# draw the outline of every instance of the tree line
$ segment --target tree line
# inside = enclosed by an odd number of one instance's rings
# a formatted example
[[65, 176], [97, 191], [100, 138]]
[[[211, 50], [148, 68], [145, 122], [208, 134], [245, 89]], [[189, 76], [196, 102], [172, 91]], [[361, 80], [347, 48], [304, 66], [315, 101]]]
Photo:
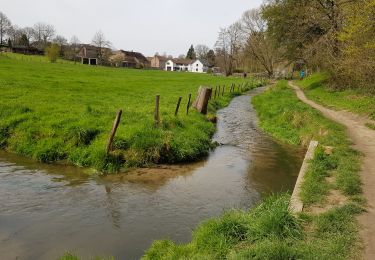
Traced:
[[375, 0], [266, 0], [260, 8], [246, 11], [239, 20], [227, 27], [220, 29], [216, 45], [216, 56], [227, 74], [231, 74], [235, 70], [242, 69], [254, 72], [266, 72], [269, 77], [274, 77], [280, 72], [280, 68], [289, 66], [294, 70], [308, 69], [312, 71], [319, 71], [323, 70], [329, 72], [332, 83], [335, 87], [363, 87], [375, 90], [375, 31]]
[[[44, 51], [51, 61], [56, 61], [57, 57], [62, 57], [71, 60], [75, 59], [76, 55], [79, 50], [81, 43], [77, 36], [73, 36], [69, 41], [63, 36], [56, 33], [56, 29], [53, 25], [43, 22], [39, 22], [30, 27], [28, 26], [22, 28], [12, 23], [8, 17], [4, 13], [0, 11], [0, 46], [15, 47], [17, 46], [29, 48], [35, 48]], [[104, 61], [105, 57], [105, 53], [104, 49], [111, 47], [111, 42], [106, 40], [104, 35], [101, 31], [97, 31], [93, 37], [91, 44], [98, 48], [98, 57], [99, 61]]]

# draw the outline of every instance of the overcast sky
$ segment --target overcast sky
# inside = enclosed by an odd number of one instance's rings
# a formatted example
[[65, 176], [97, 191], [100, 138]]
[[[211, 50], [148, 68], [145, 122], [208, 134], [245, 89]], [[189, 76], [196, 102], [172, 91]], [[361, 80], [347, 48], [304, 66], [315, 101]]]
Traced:
[[4, 12], [13, 23], [22, 27], [31, 26], [38, 22], [46, 22], [54, 25], [58, 34], [62, 35], [69, 40], [74, 34], [84, 43], [90, 43], [96, 31], [101, 30], [108, 40], [112, 42], [113, 48], [138, 51], [150, 56], [157, 52], [161, 54], [165, 52], [172, 55], [186, 54], [190, 44], [205, 44], [213, 48], [220, 27], [225, 27], [239, 19], [244, 11], [260, 6], [262, 0], [192, 0], [186, 1], [176, 0], [69, 0], [1, 0], [0, 11]]

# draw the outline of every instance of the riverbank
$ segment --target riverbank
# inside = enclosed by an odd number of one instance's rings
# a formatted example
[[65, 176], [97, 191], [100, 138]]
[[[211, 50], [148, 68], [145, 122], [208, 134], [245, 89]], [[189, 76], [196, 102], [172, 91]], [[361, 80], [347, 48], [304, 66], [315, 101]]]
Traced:
[[[248, 258], [269, 259], [275, 257], [285, 259], [337, 259], [360, 258], [360, 247], [356, 217], [362, 210], [361, 186], [359, 176], [360, 155], [350, 148], [350, 144], [347, 138], [344, 127], [325, 118], [317, 111], [298, 100], [293, 90], [288, 87], [286, 81], [281, 81], [267, 92], [254, 98], [253, 103], [258, 113], [261, 127], [268, 133], [282, 141], [296, 145], [307, 145], [310, 139], [319, 140], [320, 145], [309, 168], [302, 186], [302, 200], [307, 207], [302, 214], [295, 216], [288, 211], [289, 195], [268, 197], [256, 207], [248, 211], [240, 211], [234, 210], [226, 213], [221, 217], [209, 220], [199, 226], [193, 233], [193, 238], [190, 243], [181, 245], [168, 240], [156, 241], [146, 253], [144, 259], [223, 258]], [[328, 150], [324, 146], [332, 147], [332, 153]]]
[[345, 111], [335, 111], [314, 102], [308, 99], [300, 88], [291, 82], [290, 84], [295, 90], [300, 100], [322, 112], [323, 115], [347, 127], [347, 132], [350, 138], [353, 143], [352, 146], [363, 154], [364, 158], [361, 167], [361, 179], [363, 186], [363, 194], [367, 203], [365, 212], [359, 216], [361, 238], [364, 244], [363, 257], [365, 259], [373, 259], [375, 256], [375, 241], [374, 237], [375, 231], [375, 214], [374, 210], [375, 192], [374, 188], [375, 182], [375, 164], [373, 160], [375, 156], [375, 133], [372, 128], [368, 127], [369, 118], [365, 117]]
[[210, 151], [208, 157], [197, 163], [173, 167], [154, 169], [150, 173], [146, 168], [139, 169], [133, 174], [120, 174], [101, 176], [85, 174], [85, 169], [54, 164], [44, 164], [10, 153], [0, 151], [0, 202], [2, 209], [0, 216], [0, 254], [5, 259], [56, 259], [68, 251], [85, 259], [90, 259], [94, 256], [112, 256], [116, 259], [139, 259], [154, 240], [168, 238], [179, 243], [185, 243], [191, 240], [191, 231], [201, 222], [210, 218], [220, 216], [224, 211], [232, 208], [245, 209], [254, 207], [262, 197], [282, 191], [292, 191], [304, 154], [304, 149], [280, 143], [262, 131], [257, 126], [257, 115], [250, 101], [252, 97], [264, 91], [264, 87], [254, 89], [243, 95], [235, 97], [228, 106], [217, 112], [217, 130], [213, 137], [213, 141], [223, 144]]
[[[29, 56], [14, 54], [0, 55], [0, 107], [0, 148], [42, 162], [57, 162], [95, 169], [101, 172], [119, 172], [121, 168], [142, 167], [154, 164], [188, 162], [200, 159], [206, 155], [212, 146], [211, 138], [215, 131], [215, 125], [204, 116], [191, 109], [189, 115], [185, 115], [189, 93], [194, 100], [199, 85], [213, 86], [227, 86], [223, 95], [210, 102], [209, 112], [212, 116], [218, 109], [227, 105], [232, 98], [241, 92], [259, 86], [259, 82], [249, 79], [218, 77], [206, 74], [185, 73], [86, 66], [69, 62], [52, 64], [45, 61], [45, 57]], [[114, 151], [108, 156], [105, 151], [106, 142], [118, 109], [123, 109], [123, 114], [113, 145]], [[160, 127], [154, 127], [153, 114], [156, 94], [160, 94], [160, 108], [161, 122]], [[174, 117], [175, 108], [179, 97], [183, 97], [179, 115]], [[247, 86], [229, 93], [229, 87], [231, 83]]]

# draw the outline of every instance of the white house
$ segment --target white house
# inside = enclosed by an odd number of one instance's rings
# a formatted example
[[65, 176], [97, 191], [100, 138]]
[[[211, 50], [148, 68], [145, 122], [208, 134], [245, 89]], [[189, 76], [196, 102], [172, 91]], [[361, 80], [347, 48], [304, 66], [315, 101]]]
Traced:
[[191, 65], [191, 72], [200, 73], [207, 72], [207, 67], [199, 60], [194, 61]]
[[168, 71], [182, 71], [189, 72], [202, 73], [207, 71], [207, 67], [199, 60], [195, 60], [195, 61], [188, 59], [170, 59], [166, 61], [165, 66], [165, 70]]

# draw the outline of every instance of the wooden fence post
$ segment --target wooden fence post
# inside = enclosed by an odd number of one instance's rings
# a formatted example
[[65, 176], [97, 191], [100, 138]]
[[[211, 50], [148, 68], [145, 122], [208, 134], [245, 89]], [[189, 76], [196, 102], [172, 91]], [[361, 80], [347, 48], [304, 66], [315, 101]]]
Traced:
[[191, 94], [189, 94], [189, 96], [186, 110], [186, 115], [188, 115], [190, 106], [191, 98]]
[[112, 146], [113, 140], [117, 130], [119, 124], [121, 119], [122, 112], [121, 108], [118, 112], [113, 125], [108, 141], [106, 149], [106, 154], [108, 155], [111, 150], [112, 150]]
[[155, 126], [158, 126], [160, 122], [159, 106], [160, 100], [160, 95], [156, 95], [156, 100], [155, 107], [154, 116]]
[[182, 98], [183, 97], [179, 97], [176, 108], [175, 112], [175, 116], [177, 116], [180, 105]]
[[214, 99], [216, 99], [217, 91], [217, 86], [215, 86], [214, 97]]
[[212, 95], [212, 88], [205, 87], [201, 86], [198, 91], [198, 94], [196, 99], [193, 103], [192, 106], [197, 109], [200, 113], [205, 114], [207, 114], [207, 108], [210, 95]]

